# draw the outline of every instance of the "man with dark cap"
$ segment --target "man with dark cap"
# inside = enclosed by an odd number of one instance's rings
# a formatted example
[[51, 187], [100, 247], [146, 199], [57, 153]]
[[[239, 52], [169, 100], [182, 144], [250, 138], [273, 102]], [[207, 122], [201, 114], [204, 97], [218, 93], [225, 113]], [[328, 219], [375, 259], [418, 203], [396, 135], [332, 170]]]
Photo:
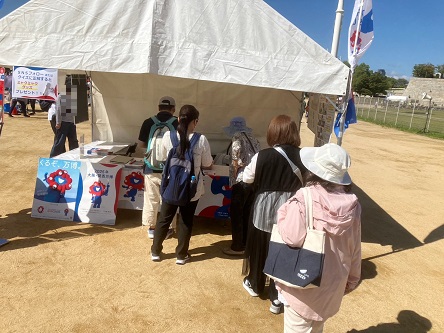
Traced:
[[[149, 227], [148, 231], [148, 235], [151, 240], [154, 236], [154, 231], [161, 200], [160, 189], [160, 185], [162, 176], [162, 172], [161, 168], [157, 168], [150, 164], [147, 155], [156, 155], [151, 151], [151, 147], [156, 146], [155, 139], [161, 139], [163, 130], [177, 129], [178, 123], [177, 118], [173, 116], [176, 104], [174, 99], [169, 96], [165, 96], [160, 99], [158, 106], [159, 111], [156, 116], [149, 118], [144, 121], [140, 130], [138, 141], [138, 148], [147, 150], [144, 167], [144, 202], [142, 214], [142, 225]], [[173, 231], [170, 230], [168, 237], [172, 236]]]

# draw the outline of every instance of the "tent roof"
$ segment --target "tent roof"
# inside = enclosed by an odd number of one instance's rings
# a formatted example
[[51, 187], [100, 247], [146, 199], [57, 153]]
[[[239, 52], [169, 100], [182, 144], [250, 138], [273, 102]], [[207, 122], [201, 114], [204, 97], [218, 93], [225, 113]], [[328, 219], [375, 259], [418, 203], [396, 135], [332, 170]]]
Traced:
[[261, 0], [186, 0], [136, 0], [129, 2], [117, 0], [32, 0], [0, 20], [0, 37], [2, 48], [0, 63], [15, 65], [91, 71], [128, 73], [147, 73], [178, 77], [288, 90], [340, 95], [345, 93], [349, 68], [329, 53]]

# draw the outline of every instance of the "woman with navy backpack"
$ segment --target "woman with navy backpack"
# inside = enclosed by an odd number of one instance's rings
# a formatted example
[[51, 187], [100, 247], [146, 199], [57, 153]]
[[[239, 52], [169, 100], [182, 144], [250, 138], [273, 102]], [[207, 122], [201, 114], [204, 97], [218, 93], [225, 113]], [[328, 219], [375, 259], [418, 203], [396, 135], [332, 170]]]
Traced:
[[[199, 199], [204, 193], [203, 179], [201, 169], [212, 169], [213, 159], [211, 154], [209, 142], [205, 136], [194, 132], [199, 120], [199, 112], [193, 105], [183, 105], [179, 113], [177, 132], [166, 132], [162, 140], [162, 150], [160, 154], [165, 156], [166, 161], [161, 185], [162, 201], [159, 218], [156, 225], [153, 242], [151, 249], [151, 261], [160, 261], [164, 241], [171, 223], [178, 208], [180, 213], [177, 229], [178, 244], [176, 248], [176, 264], [183, 265], [191, 258], [188, 252], [192, 231], [194, 215]], [[188, 197], [183, 195], [184, 191], [189, 191], [188, 186], [191, 186], [192, 193]], [[191, 175], [187, 184], [182, 180]], [[191, 171], [185, 168], [191, 165]]]

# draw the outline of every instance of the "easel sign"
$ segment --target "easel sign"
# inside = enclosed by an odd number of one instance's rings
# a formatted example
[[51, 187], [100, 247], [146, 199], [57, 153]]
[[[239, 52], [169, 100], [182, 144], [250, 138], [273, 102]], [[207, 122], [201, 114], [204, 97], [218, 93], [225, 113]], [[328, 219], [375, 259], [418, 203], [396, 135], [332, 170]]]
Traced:
[[20, 98], [56, 101], [58, 93], [58, 73], [57, 69], [33, 67], [17, 66], [13, 66], [12, 85], [12, 90], [11, 94], [13, 98]]

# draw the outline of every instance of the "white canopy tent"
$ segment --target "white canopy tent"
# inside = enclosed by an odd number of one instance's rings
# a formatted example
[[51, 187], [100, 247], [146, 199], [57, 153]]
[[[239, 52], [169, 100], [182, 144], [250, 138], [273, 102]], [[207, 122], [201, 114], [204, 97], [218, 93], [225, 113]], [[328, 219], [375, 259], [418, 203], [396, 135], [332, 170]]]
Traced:
[[159, 96], [168, 95], [174, 96], [179, 107], [184, 104], [194, 104], [201, 112], [200, 130], [216, 141], [223, 136], [222, 129], [232, 116], [243, 115], [256, 134], [265, 135], [269, 120], [277, 114], [285, 113], [297, 116], [303, 99], [302, 92], [342, 95], [346, 92], [349, 69], [342, 63], [261, 0], [137, 0], [130, 2], [115, 0], [32, 0], [0, 20], [0, 63], [13, 65], [57, 68], [68, 72], [87, 71], [94, 83], [93, 139], [124, 142], [135, 142], [141, 123], [156, 112]]

